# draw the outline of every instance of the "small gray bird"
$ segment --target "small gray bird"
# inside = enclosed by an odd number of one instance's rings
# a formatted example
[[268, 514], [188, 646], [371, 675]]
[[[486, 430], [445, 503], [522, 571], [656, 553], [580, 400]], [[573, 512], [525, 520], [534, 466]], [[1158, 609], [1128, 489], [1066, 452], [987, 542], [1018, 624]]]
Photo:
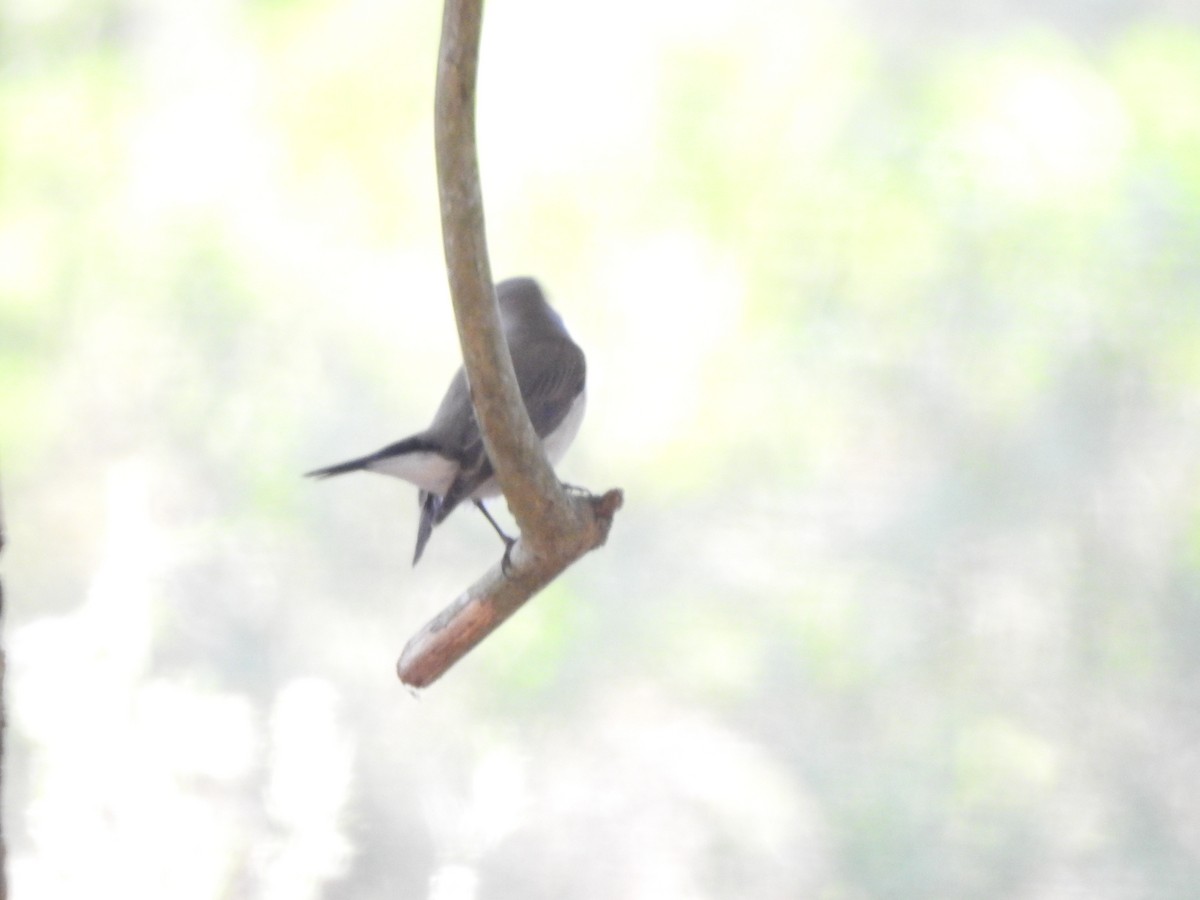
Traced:
[[[472, 499], [510, 549], [514, 540], [504, 533], [481, 501], [501, 493], [476, 420], [463, 367], [456, 371], [429, 428], [369, 455], [307, 473], [309, 477], [325, 478], [361, 469], [399, 477], [419, 487], [420, 520], [413, 565], [418, 562], [434, 527], [442, 522], [463, 499]], [[526, 276], [503, 281], [495, 287], [502, 328], [510, 351], [522, 399], [552, 466], [557, 464], [577, 434], [586, 406], [586, 367], [584, 354], [567, 333], [560, 316], [552, 309], [536, 281]]]

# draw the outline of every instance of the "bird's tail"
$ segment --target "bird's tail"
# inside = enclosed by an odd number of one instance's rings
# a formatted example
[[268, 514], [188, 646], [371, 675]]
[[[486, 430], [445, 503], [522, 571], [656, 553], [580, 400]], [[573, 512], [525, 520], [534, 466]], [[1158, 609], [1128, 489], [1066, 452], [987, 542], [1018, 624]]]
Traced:
[[421, 510], [415, 551], [413, 561], [413, 567], [417, 564], [431, 535], [433, 529], [438, 520], [438, 513], [442, 505], [442, 498], [427, 491], [419, 491], [419, 503]]
[[439, 452], [439, 447], [422, 435], [415, 435], [390, 445], [374, 453], [358, 458], [305, 473], [305, 477], [324, 479], [349, 472], [372, 468], [371, 464], [390, 458], [417, 451]]
[[322, 468], [305, 473], [305, 477], [324, 479], [349, 472], [363, 469], [375, 456], [371, 455]]

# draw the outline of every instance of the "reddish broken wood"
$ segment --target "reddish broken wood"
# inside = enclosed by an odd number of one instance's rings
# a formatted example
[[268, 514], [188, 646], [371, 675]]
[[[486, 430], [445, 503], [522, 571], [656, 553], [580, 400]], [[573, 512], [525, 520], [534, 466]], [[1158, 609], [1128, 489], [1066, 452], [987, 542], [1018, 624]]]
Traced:
[[615, 513], [623, 503], [622, 491], [614, 489], [601, 496], [571, 496], [570, 501], [579, 521], [579, 528], [569, 535], [558, 535], [552, 545], [540, 552], [523, 538], [513, 547], [508, 574], [503, 573], [499, 563], [409, 640], [397, 664], [397, 672], [402, 682], [414, 688], [422, 688], [432, 683], [525, 603], [580, 557], [605, 543]]

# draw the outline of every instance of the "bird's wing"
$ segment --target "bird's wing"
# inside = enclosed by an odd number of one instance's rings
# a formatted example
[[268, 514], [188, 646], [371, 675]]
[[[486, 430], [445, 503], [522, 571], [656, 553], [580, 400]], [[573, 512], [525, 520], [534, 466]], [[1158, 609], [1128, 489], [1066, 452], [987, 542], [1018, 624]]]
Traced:
[[536, 434], [544, 439], [558, 427], [570, 409], [574, 400], [584, 388], [586, 379], [586, 362], [582, 351], [571, 341], [558, 340], [539, 344], [535, 352], [525, 354], [520, 360], [513, 361], [522, 397]]
[[427, 432], [438, 436], [445, 448], [445, 452], [458, 461], [459, 469], [447, 492], [435, 505], [422, 501], [422, 521], [429, 519], [431, 527], [441, 523], [459, 503], [490, 477], [492, 473], [474, 411], [464, 369], [460, 367], [455, 374]]
[[[586, 363], [582, 351], [571, 342], [556, 340], [541, 346], [513, 361], [519, 387], [536, 434], [544, 439], [560, 425], [575, 399], [584, 388], [586, 377]], [[464, 431], [465, 441], [459, 458], [461, 467], [435, 516], [435, 524], [443, 521], [461, 501], [472, 495], [477, 488], [494, 475], [494, 470], [488, 457], [472, 410], [469, 433]]]

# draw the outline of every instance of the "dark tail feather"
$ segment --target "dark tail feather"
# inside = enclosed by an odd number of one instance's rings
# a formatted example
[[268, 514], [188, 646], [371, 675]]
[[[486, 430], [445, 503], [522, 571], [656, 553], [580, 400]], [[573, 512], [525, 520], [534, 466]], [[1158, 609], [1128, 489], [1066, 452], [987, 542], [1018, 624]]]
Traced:
[[422, 435], [415, 435], [385, 447], [369, 455], [305, 473], [305, 477], [311, 477], [321, 479], [368, 468], [370, 464], [379, 460], [415, 451], [425, 451], [438, 452], [440, 448]]
[[420, 559], [438, 518], [438, 512], [442, 505], [442, 498], [438, 496], [422, 490], [419, 494], [419, 502], [421, 509], [416, 546], [413, 561], [414, 568]]
[[309, 477], [322, 479], [331, 477], [353, 471], [357, 471], [363, 469], [367, 463], [375, 457], [369, 456], [314, 470], [306, 473], [304, 477]]

